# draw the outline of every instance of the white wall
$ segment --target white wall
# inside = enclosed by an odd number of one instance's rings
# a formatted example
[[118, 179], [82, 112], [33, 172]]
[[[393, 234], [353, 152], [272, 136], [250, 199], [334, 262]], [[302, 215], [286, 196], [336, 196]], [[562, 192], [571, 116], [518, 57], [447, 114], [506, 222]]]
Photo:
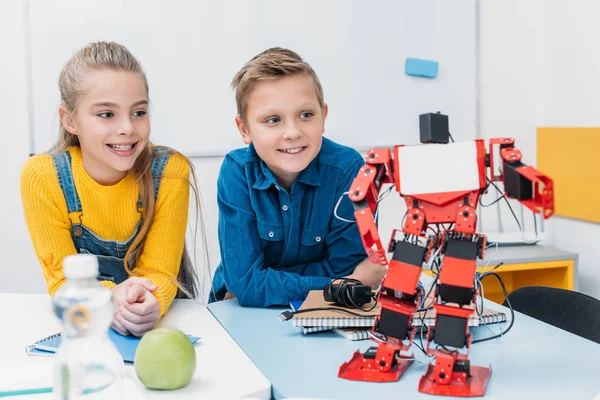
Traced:
[[0, 206], [0, 292], [39, 292], [45, 290], [45, 284], [28, 236], [21, 207], [19, 183], [20, 168], [29, 155], [28, 133], [29, 129], [29, 120], [27, 112], [27, 74], [25, 26], [25, 10], [20, 1], [0, 1], [0, 53], [2, 57], [0, 64], [0, 118], [2, 122], [2, 145], [3, 153], [0, 157], [0, 179], [2, 183]]
[[[199, 268], [200, 276], [204, 285], [204, 293], [208, 294], [210, 290], [211, 277], [219, 262], [220, 258], [217, 233], [218, 212], [216, 198], [216, 182], [223, 157], [212, 157], [210, 158], [198, 158], [193, 160], [198, 181], [198, 186], [200, 191], [202, 212], [204, 220], [203, 222], [206, 230], [206, 234], [210, 265], [210, 273], [200, 267], [203, 261], [203, 250], [199, 227], [196, 239], [196, 264]], [[188, 243], [193, 243], [191, 232], [194, 224], [190, 217]], [[231, 123], [234, 124], [233, 118]]]
[[[543, 90], [544, 117], [542, 126], [600, 126], [600, 97], [597, 92], [600, 88], [600, 47], [598, 43], [600, 28], [597, 18], [600, 13], [600, 2], [593, 0], [572, 0], [568, 1], [548, 0], [544, 2], [545, 31]], [[564, 218], [555, 218], [554, 225], [555, 232], [554, 241], [556, 246], [578, 252], [580, 256], [579, 271], [580, 291], [600, 299], [600, 269], [598, 243], [600, 236], [600, 224]], [[596, 176], [590, 175], [589, 184], [594, 185], [598, 180]]]
[[[510, 136], [516, 138], [516, 143], [523, 152], [526, 163], [535, 165], [536, 153], [536, 126], [600, 126], [600, 98], [597, 94], [600, 83], [600, 49], [597, 43], [600, 32], [597, 17], [600, 13], [600, 3], [594, 0], [506, 0], [502, 1], [482, 0], [481, 15], [481, 124], [483, 137]], [[546, 225], [548, 244], [579, 254], [579, 290], [600, 299], [600, 272], [598, 261], [597, 239], [600, 235], [600, 225], [587, 222], [553, 216]]]
[[[593, 0], [560, 1], [556, 0], [481, 0], [480, 29], [481, 135], [485, 138], [509, 136], [516, 138], [518, 147], [523, 151], [525, 163], [536, 165], [536, 127], [542, 125], [570, 125], [585, 124], [598, 126], [597, 100], [588, 87], [600, 87], [600, 78], [593, 66], [599, 65], [600, 51], [594, 45], [593, 39], [600, 36], [600, 28], [594, 28], [592, 15], [598, 15], [600, 8]], [[2, 62], [0, 68], [0, 112], [4, 122], [3, 144], [8, 151], [0, 159], [0, 171], [4, 184], [0, 213], [1, 250], [3, 261], [0, 265], [0, 292], [45, 292], [45, 284], [28, 237], [22, 214], [18, 181], [20, 169], [28, 154], [27, 76], [23, 10], [18, 1], [0, 3], [0, 54], [10, 54], [10, 63]], [[580, 290], [600, 298], [600, 273], [596, 269], [595, 237], [599, 237], [599, 225], [555, 217], [546, 223], [547, 243], [580, 253]], [[212, 270], [219, 261], [217, 237], [216, 180], [222, 157], [194, 159], [203, 201]], [[383, 203], [381, 235], [386, 241], [392, 228], [401, 226], [401, 219], [405, 209], [402, 201], [393, 191]], [[495, 206], [482, 212], [482, 225], [486, 231], [498, 229]], [[510, 231], [517, 229], [506, 207], [502, 204], [503, 228]], [[485, 197], [485, 203], [494, 199]]]
[[525, 162], [535, 165], [536, 155], [536, 147], [535, 134], [536, 128], [543, 119], [543, 109], [541, 101], [542, 88], [543, 32], [544, 21], [542, 4], [544, 0], [530, 0], [526, 1], [510, 0], [504, 1], [482, 0], [480, 11], [480, 46], [481, 62], [480, 71], [481, 126], [482, 136], [487, 139], [495, 137], [514, 137], [517, 145], [523, 153]]
[[[0, 117], [3, 122], [3, 132], [2, 136], [4, 152], [0, 158], [0, 178], [3, 183], [0, 205], [0, 253], [2, 257], [0, 264], [0, 292], [46, 293], [46, 285], [29, 238], [22, 211], [19, 182], [20, 171], [29, 154], [29, 139], [30, 120], [28, 112], [27, 60], [25, 2], [15, 1], [0, 1], [0, 53], [3, 57], [0, 67]], [[217, 213], [216, 208], [216, 179], [222, 158], [193, 159], [198, 178], [200, 191], [202, 198], [210, 254], [213, 270], [219, 260], [216, 238]], [[201, 242], [197, 242], [198, 261], [202, 261]], [[233, 116], [230, 124], [234, 125]]]
[[[116, 0], [90, 1], [58, 0], [28, 0], [30, 7], [29, 17], [35, 123], [41, 125], [59, 124], [54, 111], [58, 91], [54, 82], [63, 64], [76, 48], [91, 40], [113, 40], [126, 44], [142, 61], [152, 88], [150, 93], [157, 110], [152, 121], [155, 141], [180, 149], [189, 155], [223, 154], [240, 143], [238, 137], [231, 135], [231, 116], [236, 110], [232, 92], [227, 89], [235, 72], [252, 56], [273, 45], [289, 46], [311, 62], [325, 88], [325, 98], [331, 105], [328, 117], [328, 135], [349, 145], [363, 147], [388, 145], [400, 141], [404, 143], [418, 143], [418, 114], [429, 111], [443, 110], [452, 116], [454, 137], [466, 139], [475, 136], [476, 88], [475, 72], [476, 20], [476, 0], [420, 0], [417, 5], [411, 0], [348, 1], [344, 0], [303, 0], [301, 8], [294, 2], [271, 0], [232, 0], [222, 1], [200, 0], [147, 0], [143, 2]], [[407, 56], [437, 60], [442, 67], [435, 80], [411, 77], [401, 73]], [[35, 130], [35, 148], [37, 152], [47, 149], [55, 139], [54, 130]], [[194, 131], [195, 140], [190, 140], [190, 128], [199, 124], [203, 127]], [[176, 67], [165, 60], [177, 60]], [[378, 132], [370, 137], [366, 132]]]
[[[4, 261], [0, 266], [0, 272], [4, 278], [10, 275], [10, 279], [0, 279], [0, 292], [46, 292], [45, 283], [27, 233], [21, 207], [18, 177], [23, 163], [26, 159], [32, 144], [28, 142], [29, 122], [27, 96], [28, 60], [28, 50], [26, 46], [26, 0], [9, 2], [0, 2], [0, 18], [2, 33], [0, 40], [2, 54], [11, 54], [11, 63], [2, 63], [0, 73], [1, 111], [3, 115], [11, 117], [5, 131], [5, 146], [11, 150], [0, 159], [0, 172], [5, 180], [3, 204], [1, 208], [3, 240], [0, 245]], [[207, 233], [211, 270], [214, 270], [220, 259], [217, 234], [216, 180], [222, 157], [194, 159], [203, 206], [204, 222]], [[386, 241], [392, 228], [401, 226], [401, 219], [405, 209], [403, 202], [397, 195], [391, 192], [384, 205], [386, 219], [382, 231], [382, 236]], [[202, 261], [201, 239], [196, 241], [197, 261]], [[35, 132], [55, 130], [55, 126], [35, 126]], [[232, 132], [235, 132], [232, 114], [231, 119]], [[463, 134], [456, 131], [455, 136], [459, 137]], [[54, 101], [48, 106], [55, 107]]]
[[[523, 163], [536, 166], [536, 146], [535, 131], [543, 117], [543, 109], [541, 99], [542, 87], [541, 70], [543, 46], [543, 0], [520, 1], [516, 0], [500, 1], [482, 0], [480, 10], [480, 95], [481, 135], [485, 139], [500, 137], [515, 137], [515, 145], [523, 152]], [[518, 229], [504, 200], [501, 204], [502, 221], [505, 229], [510, 230]], [[497, 220], [486, 218], [483, 223], [492, 224], [494, 228], [499, 228]], [[546, 236], [551, 236], [552, 224], [545, 224]], [[520, 218], [520, 207], [517, 202], [510, 201]], [[528, 211], [524, 221], [531, 224], [532, 218]], [[491, 199], [483, 199], [486, 205]]]

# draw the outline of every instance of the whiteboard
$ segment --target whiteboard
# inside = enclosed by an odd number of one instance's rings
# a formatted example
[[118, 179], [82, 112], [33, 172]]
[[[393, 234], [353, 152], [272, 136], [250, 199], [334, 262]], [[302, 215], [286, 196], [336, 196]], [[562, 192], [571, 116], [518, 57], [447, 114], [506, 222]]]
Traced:
[[[235, 73], [254, 55], [272, 46], [287, 47], [297, 52], [313, 67], [320, 78], [329, 110], [325, 133], [327, 137], [360, 150], [403, 143], [419, 143], [418, 114], [439, 111], [449, 116], [451, 134], [457, 141], [475, 138], [478, 134], [477, 93], [477, 0], [299, 0], [30, 0], [28, 17], [31, 85], [32, 140], [34, 152], [46, 151], [56, 140], [59, 124], [57, 109], [59, 105], [58, 76], [63, 65], [74, 52], [93, 40], [115, 41], [127, 46], [141, 62], [147, 74], [150, 90], [152, 131], [151, 138], [155, 143], [172, 146], [190, 156], [217, 156], [244, 145], [235, 126], [235, 96], [230, 84]], [[420, 58], [439, 62], [438, 76], [433, 80], [404, 74], [405, 58]]]

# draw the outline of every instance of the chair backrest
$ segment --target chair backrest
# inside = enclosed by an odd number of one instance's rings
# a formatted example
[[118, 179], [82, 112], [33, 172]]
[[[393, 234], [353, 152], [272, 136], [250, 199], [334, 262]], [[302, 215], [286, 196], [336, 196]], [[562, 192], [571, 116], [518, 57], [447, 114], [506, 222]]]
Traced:
[[[541, 286], [530, 286], [517, 289], [508, 296], [514, 310], [595, 342], [600, 344], [600, 301], [592, 297], [578, 292], [557, 288]], [[508, 307], [506, 300], [503, 305]]]

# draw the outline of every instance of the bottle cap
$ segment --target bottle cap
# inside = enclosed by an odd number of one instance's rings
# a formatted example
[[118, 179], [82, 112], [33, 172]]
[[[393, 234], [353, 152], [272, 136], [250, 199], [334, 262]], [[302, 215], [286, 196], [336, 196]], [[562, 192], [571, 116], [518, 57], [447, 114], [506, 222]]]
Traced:
[[65, 257], [63, 261], [63, 270], [65, 278], [72, 279], [95, 278], [98, 274], [98, 260], [96, 256], [91, 254], [76, 254]]

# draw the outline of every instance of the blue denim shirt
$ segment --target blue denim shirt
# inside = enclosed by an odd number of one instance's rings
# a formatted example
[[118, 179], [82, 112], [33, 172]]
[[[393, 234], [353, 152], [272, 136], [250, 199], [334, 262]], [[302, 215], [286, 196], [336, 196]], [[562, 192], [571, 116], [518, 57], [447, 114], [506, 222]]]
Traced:
[[[334, 217], [334, 209], [340, 196], [349, 189], [365, 159], [356, 151], [323, 137], [322, 148], [317, 156], [301, 173], [289, 192], [279, 185], [274, 175], [259, 157], [253, 146], [232, 151], [224, 159], [218, 180], [219, 238], [221, 261], [215, 273], [209, 302], [223, 299], [226, 292], [234, 293], [241, 305], [259, 307], [274, 305], [287, 305], [291, 301], [304, 299], [310, 290], [321, 289], [334, 278], [349, 275], [359, 263], [367, 257], [356, 224], [342, 221]], [[345, 195], [337, 210], [338, 216], [354, 221], [352, 202]]]

